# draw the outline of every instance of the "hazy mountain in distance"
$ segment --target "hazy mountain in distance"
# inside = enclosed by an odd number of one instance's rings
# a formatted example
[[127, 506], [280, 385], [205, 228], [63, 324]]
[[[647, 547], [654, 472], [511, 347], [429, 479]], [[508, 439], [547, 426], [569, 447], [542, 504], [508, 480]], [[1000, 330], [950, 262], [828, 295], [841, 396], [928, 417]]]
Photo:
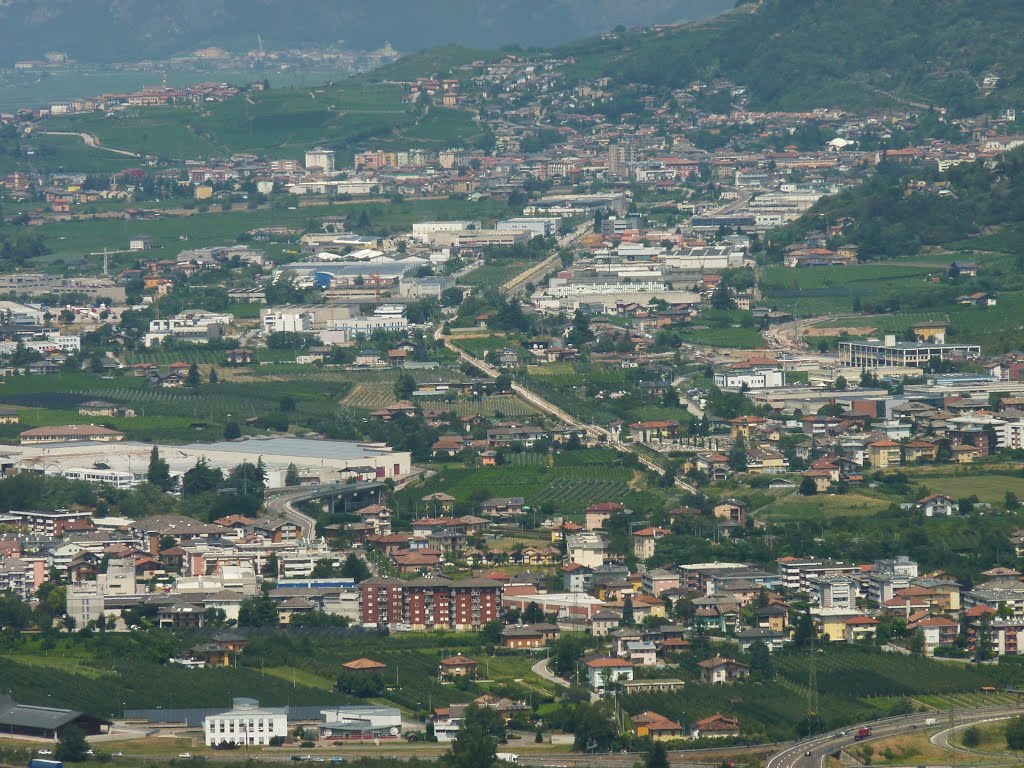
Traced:
[[162, 57], [214, 45], [239, 52], [256, 48], [258, 33], [269, 50], [305, 44], [324, 45], [343, 40], [348, 48], [374, 49], [388, 42], [403, 52], [417, 50], [440, 44], [455, 43], [470, 47], [493, 48], [516, 43], [524, 46], [557, 44], [624, 25], [628, 27], [702, 19], [732, 7], [732, 0], [441, 0], [0, 0], [0, 66], [10, 66], [14, 61], [40, 58], [46, 51], [61, 51], [82, 62], [132, 61]]

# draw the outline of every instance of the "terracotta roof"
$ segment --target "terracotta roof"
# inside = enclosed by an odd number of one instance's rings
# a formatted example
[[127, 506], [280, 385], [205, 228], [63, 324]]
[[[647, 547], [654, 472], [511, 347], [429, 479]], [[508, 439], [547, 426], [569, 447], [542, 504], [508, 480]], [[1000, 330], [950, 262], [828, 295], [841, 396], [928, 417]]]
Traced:
[[607, 657], [601, 657], [586, 662], [587, 666], [593, 668], [612, 668], [633, 667], [632, 663], [626, 660]]
[[386, 668], [386, 664], [364, 657], [347, 662], [342, 664], [343, 667], [350, 670], [381, 670]]

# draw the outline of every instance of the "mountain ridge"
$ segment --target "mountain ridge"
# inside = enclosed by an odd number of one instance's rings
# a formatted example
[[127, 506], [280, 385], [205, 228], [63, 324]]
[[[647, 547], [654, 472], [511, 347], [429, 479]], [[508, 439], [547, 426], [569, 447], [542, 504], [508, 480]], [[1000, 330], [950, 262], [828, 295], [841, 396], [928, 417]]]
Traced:
[[448, 0], [423, 3], [416, 0], [379, 0], [373, 4], [355, 0], [0, 0], [0, 66], [9, 66], [17, 60], [39, 58], [48, 51], [64, 51], [77, 60], [98, 64], [168, 57], [214, 44], [237, 52], [255, 49], [260, 34], [266, 47], [280, 49], [304, 45], [321, 46], [344, 40], [348, 48], [374, 49], [388, 42], [404, 52], [450, 43], [491, 49], [515, 43], [525, 46], [554, 45], [624, 25], [632, 26], [700, 19], [732, 7], [731, 0], [636, 0], [627, 6], [615, 0], [492, 0], [484, 5], [475, 0]]

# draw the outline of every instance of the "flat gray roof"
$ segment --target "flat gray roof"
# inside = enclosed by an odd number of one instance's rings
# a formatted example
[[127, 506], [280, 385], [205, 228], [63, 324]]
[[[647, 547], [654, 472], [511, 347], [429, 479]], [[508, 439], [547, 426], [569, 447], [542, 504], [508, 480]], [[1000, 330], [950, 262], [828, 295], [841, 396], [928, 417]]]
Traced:
[[346, 460], [375, 457], [392, 452], [387, 447], [376, 448], [362, 443], [343, 441], [275, 437], [267, 439], [251, 439], [235, 442], [195, 443], [180, 447], [186, 450], [213, 453], [239, 453], [251, 455], [255, 457], [262, 456], [269, 460], [276, 456]]

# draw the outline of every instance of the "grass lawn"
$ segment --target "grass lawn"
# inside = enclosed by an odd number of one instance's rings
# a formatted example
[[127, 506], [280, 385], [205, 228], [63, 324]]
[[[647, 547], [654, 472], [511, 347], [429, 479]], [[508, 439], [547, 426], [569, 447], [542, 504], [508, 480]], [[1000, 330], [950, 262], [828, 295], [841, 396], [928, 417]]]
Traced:
[[310, 671], [288, 666], [268, 667], [260, 671], [264, 673], [289, 682], [295, 682], [310, 688], [320, 688], [327, 691], [333, 690], [335, 681]]
[[[855, 756], [865, 764], [878, 765], [907, 765], [911, 764], [944, 765], [949, 763], [950, 753], [929, 743], [930, 732], [922, 731], [883, 739], [874, 740], [849, 747], [846, 751]], [[957, 764], [974, 764], [982, 761], [963, 754], [957, 754]]]
[[764, 518], [770, 512], [775, 522], [792, 520], [798, 521], [840, 517], [861, 517], [870, 516], [889, 506], [888, 502], [860, 494], [830, 495], [825, 494], [806, 497], [793, 493], [757, 510], [758, 517]]
[[990, 474], [951, 477], [936, 477], [930, 476], [921, 478], [931, 491], [947, 494], [955, 499], [977, 496], [979, 500], [992, 503], [1002, 503], [1008, 490], [1020, 498], [1024, 498], [1024, 477]]

